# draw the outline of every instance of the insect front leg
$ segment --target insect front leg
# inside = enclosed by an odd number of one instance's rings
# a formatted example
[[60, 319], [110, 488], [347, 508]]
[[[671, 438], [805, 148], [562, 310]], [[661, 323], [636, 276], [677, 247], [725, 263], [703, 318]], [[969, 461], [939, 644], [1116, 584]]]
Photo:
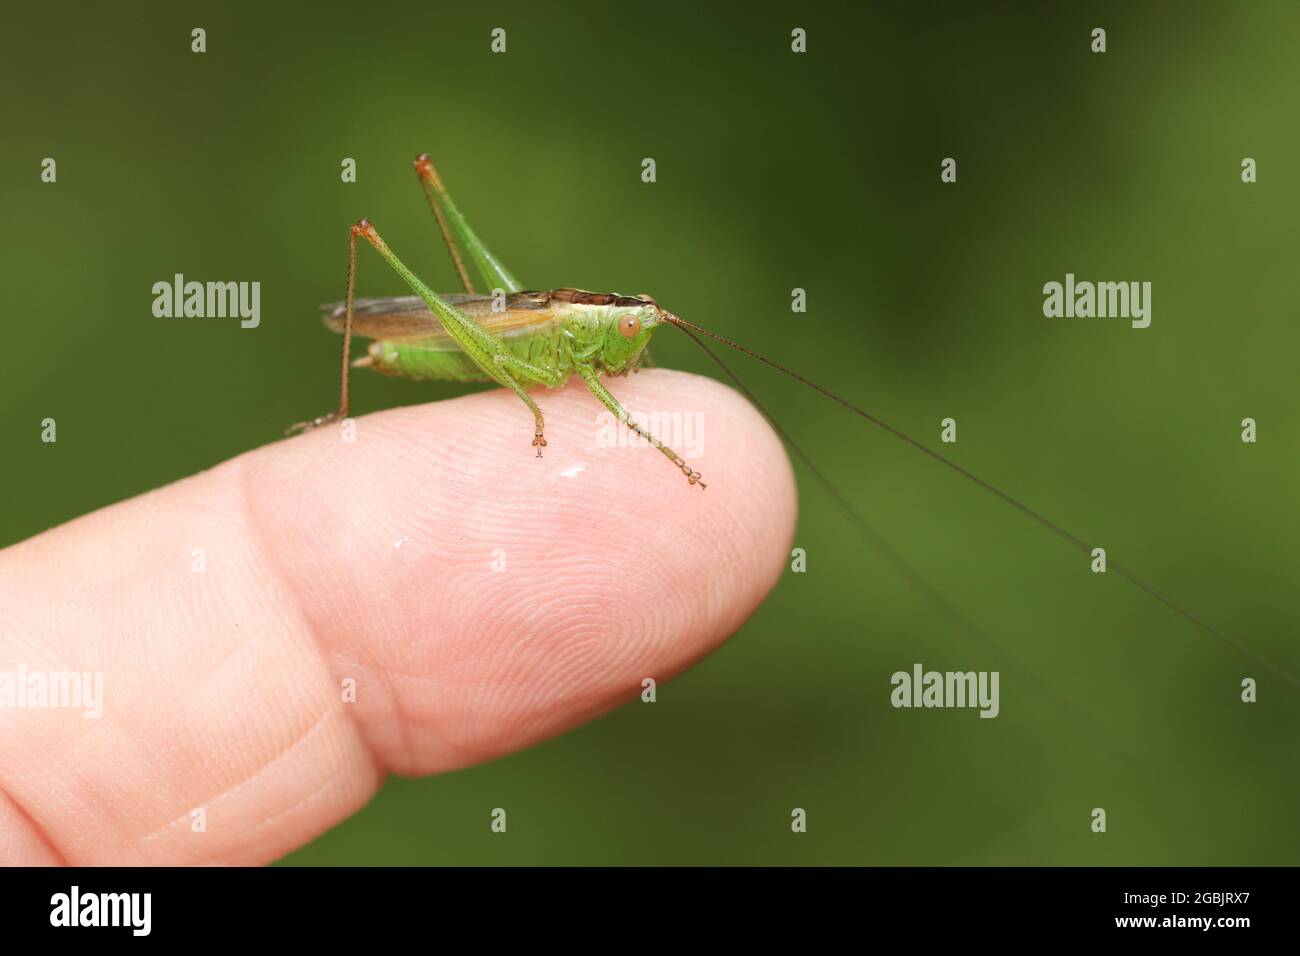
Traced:
[[622, 422], [630, 429], [643, 438], [662, 453], [683, 472], [691, 485], [699, 484], [702, 489], [706, 487], [699, 472], [695, 471], [675, 452], [660, 441], [647, 430], [633, 420], [630, 415], [618, 400], [603, 384], [594, 368], [589, 365], [577, 365], [577, 371], [593, 394]]
[[565, 376], [560, 372], [531, 364], [507, 352], [499, 352], [494, 355], [494, 363], [502, 372], [500, 380], [514, 391], [521, 398], [534, 414], [535, 422], [535, 436], [532, 443], [537, 449], [537, 457], [542, 457], [541, 448], [547, 445], [544, 435], [544, 419], [541, 410], [518, 382], [519, 377], [532, 379], [553, 388], [563, 384]]

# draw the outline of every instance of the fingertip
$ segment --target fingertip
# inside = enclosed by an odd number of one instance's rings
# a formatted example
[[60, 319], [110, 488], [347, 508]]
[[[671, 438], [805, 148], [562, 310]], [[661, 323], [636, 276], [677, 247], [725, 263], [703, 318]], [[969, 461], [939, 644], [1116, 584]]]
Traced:
[[257, 521], [291, 587], [309, 598], [303, 606], [332, 666], [364, 669], [374, 691], [357, 712], [369, 739], [386, 763], [402, 772], [425, 773], [473, 762], [535, 742], [637, 694], [644, 678], [666, 679], [716, 647], [755, 610], [784, 568], [795, 519], [794, 477], [779, 439], [745, 398], [711, 379], [663, 369], [606, 382], [631, 415], [704, 475], [707, 488], [690, 484], [678, 468], [626, 428], [580, 384], [532, 393], [546, 416], [546, 456], [536, 459], [531, 418], [516, 397], [502, 390], [357, 418], [351, 440], [332, 430], [278, 444], [247, 463]]
[[[367, 416], [276, 443], [144, 496], [106, 508], [4, 552], [0, 580], [15, 633], [41, 634], [41, 659], [74, 662], [73, 671], [103, 674], [111, 720], [97, 726], [94, 748], [83, 747], [86, 721], [74, 711], [24, 714], [0, 735], [11, 809], [0, 793], [0, 844], [37, 861], [45, 850], [73, 862], [265, 862], [328, 828], [365, 802], [389, 770], [419, 775], [460, 767], [528, 746], [639, 695], [646, 679], [662, 682], [717, 646], [745, 620], [776, 581], [786, 560], [794, 519], [794, 481], [777, 437], [741, 396], [706, 378], [655, 370], [609, 383], [628, 409], [708, 476], [705, 490], [628, 431], [581, 386], [533, 393], [548, 415], [546, 458], [534, 458], [533, 422], [516, 397], [502, 390]], [[205, 806], [222, 825], [195, 843], [190, 813]], [[51, 787], [83, 795], [78, 801], [41, 802]], [[166, 786], [159, 785], [157, 754], [166, 754]], [[11, 641], [0, 657], [21, 652]]]

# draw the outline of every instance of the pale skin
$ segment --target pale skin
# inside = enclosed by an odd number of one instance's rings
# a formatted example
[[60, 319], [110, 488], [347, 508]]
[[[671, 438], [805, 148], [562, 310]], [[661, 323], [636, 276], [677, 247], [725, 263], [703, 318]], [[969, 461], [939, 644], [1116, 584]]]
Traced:
[[[638, 705], [644, 677], [662, 682], [715, 648], [752, 612], [786, 567], [795, 516], [794, 480], [779, 440], [743, 397], [709, 379], [655, 369], [621, 381], [620, 394], [632, 407], [707, 409], [707, 460], [717, 476], [703, 508], [698, 490], [665, 471], [654, 449], [597, 447], [591, 395], [580, 381], [547, 395], [547, 457], [540, 463], [519, 446], [519, 400], [505, 389], [357, 418], [358, 442], [345, 445], [334, 427], [256, 450], [190, 478], [91, 514], [0, 552], [0, 669], [103, 671], [104, 714], [96, 720], [67, 709], [0, 709], [0, 860], [7, 864], [259, 864], [273, 861], [337, 824], [369, 801], [387, 774], [432, 775], [510, 754], [624, 704]], [[465, 826], [488, 828], [492, 805], [487, 804]], [[194, 809], [206, 811], [206, 833], [191, 829]], [[207, 571], [192, 571], [195, 547], [204, 548]], [[356, 680], [356, 703], [341, 699], [347, 679]], [[505, 557], [505, 571], [492, 570], [495, 548]]]

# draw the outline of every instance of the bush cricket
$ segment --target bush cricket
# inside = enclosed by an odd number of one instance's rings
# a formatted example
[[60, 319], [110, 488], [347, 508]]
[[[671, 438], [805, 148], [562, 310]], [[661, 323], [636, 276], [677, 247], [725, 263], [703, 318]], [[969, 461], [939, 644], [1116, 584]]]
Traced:
[[[1077, 549], [1091, 555], [1092, 545], [1026, 504], [885, 421], [779, 363], [668, 312], [649, 296], [589, 292], [572, 288], [528, 292], [479, 239], [452, 200], [427, 153], [414, 160], [415, 169], [465, 292], [443, 296], [432, 291], [397, 257], [366, 218], [350, 227], [346, 301], [324, 306], [326, 324], [343, 335], [341, 395], [337, 411], [290, 427], [290, 433], [345, 419], [349, 412], [349, 369], [355, 365], [407, 378], [496, 383], [512, 390], [533, 415], [535, 429], [532, 443], [539, 458], [545, 445], [543, 412], [526, 390], [530, 386], [560, 387], [575, 373], [616, 418], [658, 450], [684, 474], [690, 484], [705, 487], [701, 477], [683, 458], [635, 421], [601, 380], [602, 375], [622, 376], [637, 370], [646, 359], [650, 337], [662, 326], [675, 325], [696, 342], [758, 409], [853, 521], [865, 538], [944, 614], [986, 640], [880, 536], [778, 424], [733, 371], [698, 336], [703, 335], [746, 354], [792, 378], [903, 441], [988, 491]], [[356, 299], [357, 239], [367, 240], [411, 288], [414, 296]], [[1265, 665], [1294, 686], [1300, 685], [1293, 675], [1205, 621], [1112, 559], [1108, 567], [1201, 629]], [[367, 355], [353, 363], [349, 357], [353, 333], [372, 339]], [[466, 258], [490, 295], [476, 291]]]
[[[548, 291], [527, 291], [476, 236], [449, 196], [426, 153], [414, 165], [464, 288], [464, 294], [442, 295], [433, 292], [398, 259], [366, 218], [350, 229], [347, 294], [344, 304], [325, 306], [327, 325], [343, 333], [342, 390], [338, 411], [291, 427], [291, 431], [322, 425], [348, 416], [350, 345], [353, 332], [373, 339], [368, 356], [356, 362], [384, 373], [418, 379], [495, 382], [514, 391], [534, 416], [535, 430], [532, 442], [539, 458], [545, 445], [543, 412], [525, 389], [529, 385], [559, 386], [575, 373], [616, 418], [664, 454], [693, 483], [705, 487], [700, 475], [679, 455], [636, 422], [600, 379], [601, 374], [622, 375], [639, 368], [652, 333], [662, 325], [679, 321], [646, 295], [630, 296], [565, 288]], [[356, 254], [358, 237], [367, 240], [410, 285], [416, 296], [355, 300]], [[466, 251], [489, 295], [477, 294], [460, 248]]]

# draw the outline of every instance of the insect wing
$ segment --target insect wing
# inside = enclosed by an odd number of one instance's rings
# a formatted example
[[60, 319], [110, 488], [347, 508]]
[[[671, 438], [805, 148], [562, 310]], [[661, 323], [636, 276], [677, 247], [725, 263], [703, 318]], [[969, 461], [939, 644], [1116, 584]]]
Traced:
[[[434, 314], [418, 296], [398, 296], [354, 300], [353, 329], [357, 335], [384, 341], [418, 341], [423, 347], [457, 349], [457, 345]], [[524, 292], [506, 296], [503, 309], [493, 309], [496, 298], [492, 296], [457, 294], [440, 296], [444, 301], [458, 309], [493, 335], [501, 336], [533, 330], [555, 318], [546, 293]], [[343, 332], [345, 306], [342, 302], [322, 305], [325, 324], [336, 332]]]

